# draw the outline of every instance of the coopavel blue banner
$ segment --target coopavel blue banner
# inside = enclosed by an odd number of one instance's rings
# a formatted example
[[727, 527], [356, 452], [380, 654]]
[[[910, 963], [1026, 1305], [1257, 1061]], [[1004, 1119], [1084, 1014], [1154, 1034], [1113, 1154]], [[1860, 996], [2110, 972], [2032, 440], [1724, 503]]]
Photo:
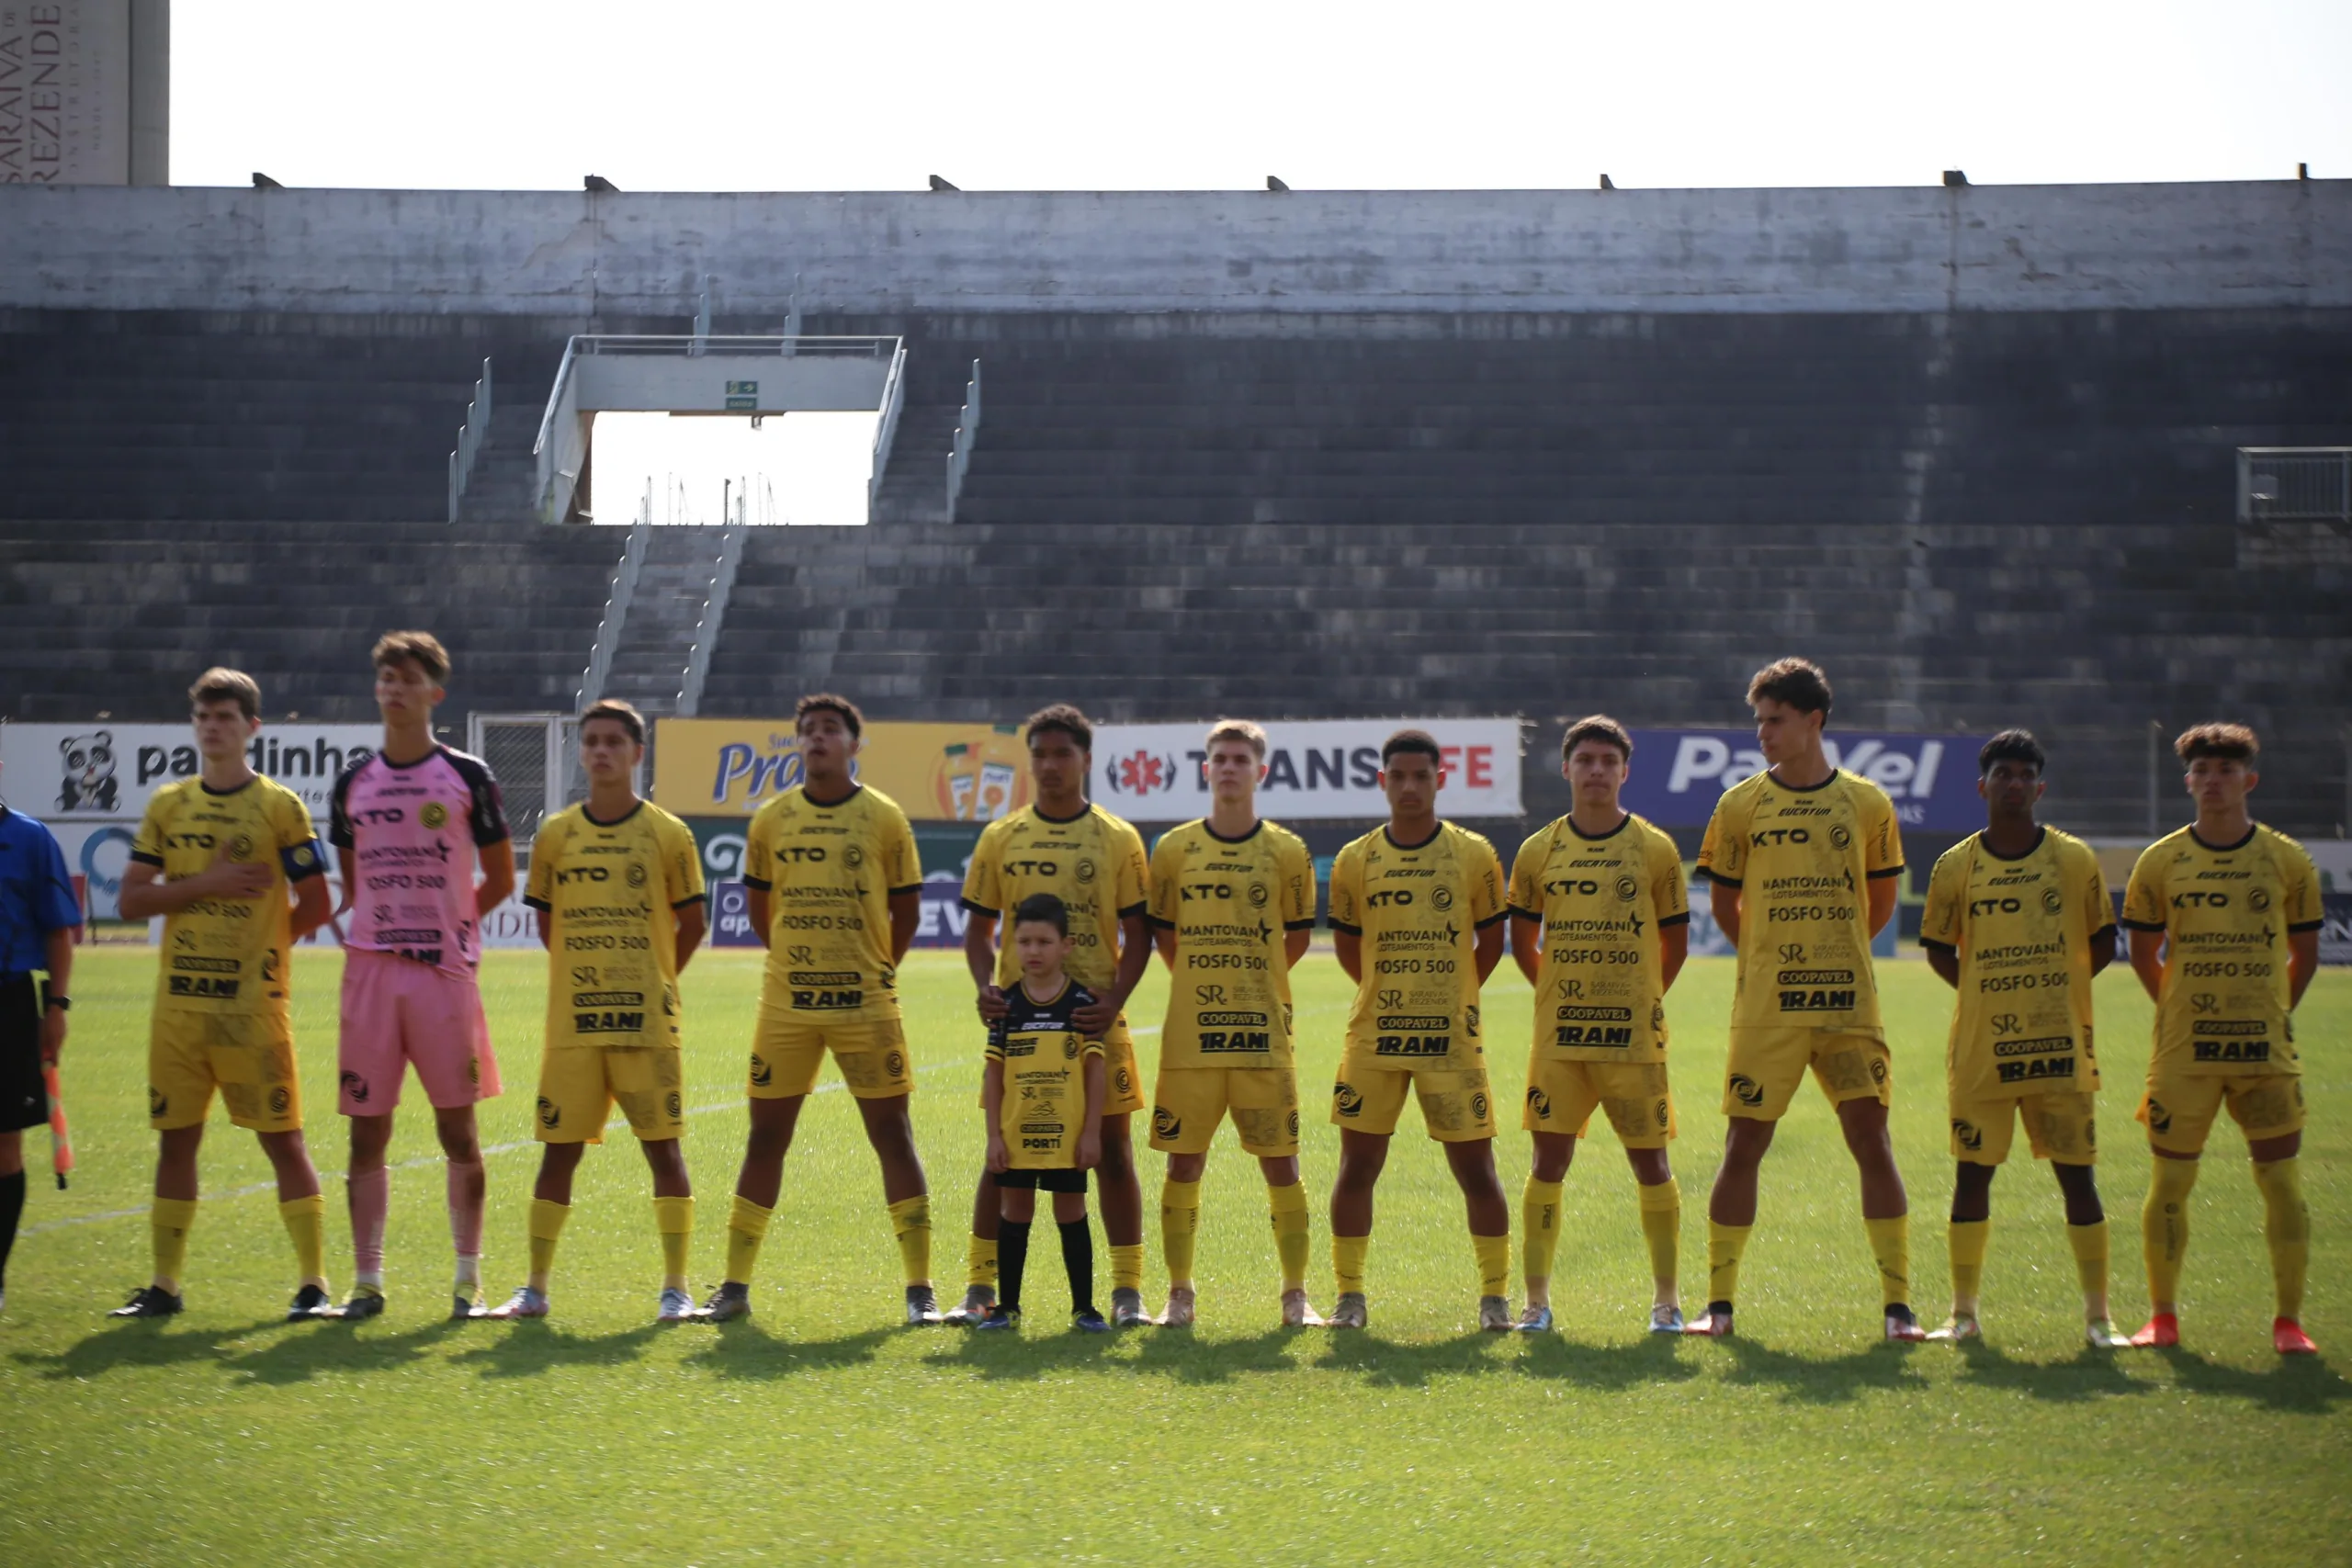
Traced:
[[[1903, 828], [1959, 834], [1984, 826], [1984, 807], [1975, 792], [1975, 758], [1984, 737], [1871, 733], [1834, 730], [1824, 736], [1825, 751], [1831, 763], [1868, 779], [1887, 790]], [[1764, 770], [1765, 762], [1752, 730], [1636, 730], [1634, 761], [1622, 798], [1624, 807], [1664, 827], [1703, 827], [1723, 791]]]

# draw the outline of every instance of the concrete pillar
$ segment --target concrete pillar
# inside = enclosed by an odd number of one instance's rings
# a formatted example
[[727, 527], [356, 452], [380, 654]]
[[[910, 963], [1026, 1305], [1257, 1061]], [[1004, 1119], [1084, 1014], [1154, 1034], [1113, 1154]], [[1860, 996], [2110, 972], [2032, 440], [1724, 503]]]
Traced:
[[170, 184], [169, 151], [171, 25], [171, 0], [130, 0], [129, 184], [135, 186], [166, 186]]

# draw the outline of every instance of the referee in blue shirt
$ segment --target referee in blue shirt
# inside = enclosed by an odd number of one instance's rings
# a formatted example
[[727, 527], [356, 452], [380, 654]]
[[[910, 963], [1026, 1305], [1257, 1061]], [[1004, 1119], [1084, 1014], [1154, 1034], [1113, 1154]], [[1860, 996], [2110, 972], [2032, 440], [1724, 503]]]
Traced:
[[[0, 1306], [5, 1306], [6, 1265], [17, 1234], [27, 1191], [21, 1130], [45, 1123], [50, 1114], [41, 1068], [57, 1061], [66, 1038], [74, 931], [83, 921], [60, 845], [42, 823], [0, 804]], [[34, 979], [35, 970], [47, 974], [46, 992]]]

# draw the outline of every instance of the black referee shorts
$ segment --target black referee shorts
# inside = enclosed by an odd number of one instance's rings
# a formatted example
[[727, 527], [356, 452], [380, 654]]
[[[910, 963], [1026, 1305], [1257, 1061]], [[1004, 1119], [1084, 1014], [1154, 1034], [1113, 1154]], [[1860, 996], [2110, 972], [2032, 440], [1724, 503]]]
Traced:
[[1012, 1169], [997, 1173], [994, 1179], [999, 1189], [1035, 1190], [1056, 1193], [1085, 1193], [1088, 1190], [1087, 1171], [1075, 1168]]
[[39, 1051], [41, 1014], [36, 984], [28, 974], [0, 980], [0, 1131], [17, 1131], [47, 1123], [49, 1113]]

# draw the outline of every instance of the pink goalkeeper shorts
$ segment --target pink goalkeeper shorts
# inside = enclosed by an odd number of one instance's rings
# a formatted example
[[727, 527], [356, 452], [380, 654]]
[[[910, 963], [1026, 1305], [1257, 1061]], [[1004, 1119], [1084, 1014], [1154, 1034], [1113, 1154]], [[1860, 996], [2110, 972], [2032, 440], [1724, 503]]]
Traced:
[[477, 983], [391, 953], [365, 950], [346, 950], [341, 994], [340, 1109], [345, 1116], [388, 1115], [399, 1103], [406, 1063], [413, 1063], [430, 1103], [438, 1110], [468, 1106], [501, 1093], [500, 1079]]

